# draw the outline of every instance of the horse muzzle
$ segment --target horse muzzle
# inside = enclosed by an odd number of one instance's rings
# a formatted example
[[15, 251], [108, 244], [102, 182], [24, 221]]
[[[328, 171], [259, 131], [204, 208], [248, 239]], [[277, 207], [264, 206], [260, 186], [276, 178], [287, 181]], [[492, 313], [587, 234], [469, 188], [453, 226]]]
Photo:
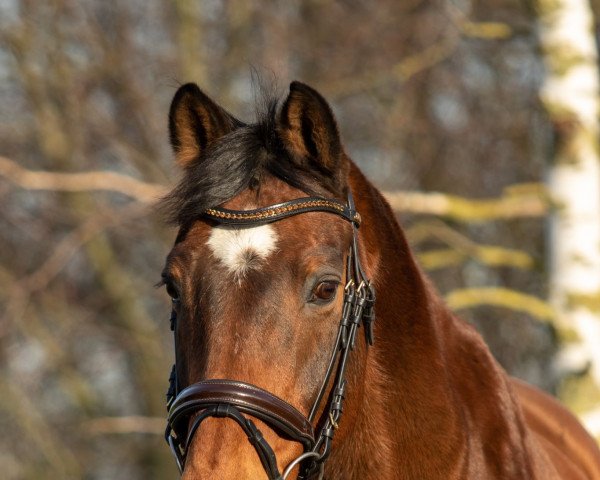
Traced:
[[[203, 421], [210, 417], [233, 419], [245, 433], [256, 452], [270, 480], [285, 480], [295, 466], [310, 459], [315, 460], [321, 455], [312, 451], [316, 443], [313, 428], [309, 420], [293, 406], [276, 396], [258, 387], [239, 381], [211, 379], [194, 384], [182, 390], [170, 405], [166, 438], [177, 461], [179, 469], [183, 471], [189, 447], [196, 432]], [[284, 438], [302, 444], [305, 453], [290, 463], [282, 473], [279, 472], [275, 453], [253, 421], [247, 415], [261, 420]]]

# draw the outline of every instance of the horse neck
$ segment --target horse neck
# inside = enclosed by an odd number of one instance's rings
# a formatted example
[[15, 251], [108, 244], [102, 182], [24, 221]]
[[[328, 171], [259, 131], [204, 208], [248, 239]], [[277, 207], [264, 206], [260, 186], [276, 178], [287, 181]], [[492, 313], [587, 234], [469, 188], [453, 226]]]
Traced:
[[[377, 293], [376, 312], [375, 345], [367, 348], [363, 343], [349, 369], [348, 399], [346, 407], [348, 426], [340, 431], [340, 442], [336, 442], [330, 465], [333, 478], [394, 478], [396, 466], [390, 464], [390, 458], [398, 458], [399, 450], [406, 463], [430, 455], [440, 458], [448, 446], [448, 455], [454, 455], [458, 444], [463, 441], [460, 425], [460, 411], [454, 400], [445, 370], [446, 362], [443, 330], [452, 322], [452, 317], [415, 262], [404, 236], [389, 205], [354, 165], [351, 171], [351, 185], [363, 222], [360, 233], [361, 254]], [[435, 406], [425, 399], [436, 399]], [[432, 423], [432, 414], [437, 418]]]

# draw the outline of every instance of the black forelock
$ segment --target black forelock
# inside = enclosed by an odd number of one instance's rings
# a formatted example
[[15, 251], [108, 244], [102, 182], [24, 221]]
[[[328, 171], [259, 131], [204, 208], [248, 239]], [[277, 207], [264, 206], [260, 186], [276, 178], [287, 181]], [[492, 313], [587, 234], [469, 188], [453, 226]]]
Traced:
[[255, 182], [260, 182], [264, 172], [272, 174], [292, 186], [312, 195], [323, 194], [323, 190], [338, 196], [340, 192], [331, 192], [329, 178], [320, 178], [322, 174], [293, 159], [285, 148], [277, 132], [277, 100], [271, 98], [264, 101], [264, 104], [257, 113], [257, 122], [252, 124], [243, 124], [211, 145], [200, 157], [184, 170], [183, 176], [175, 188], [160, 201], [159, 208], [167, 216], [167, 222], [181, 226], [188, 225], [199, 218], [206, 209], [217, 206], [236, 196]]

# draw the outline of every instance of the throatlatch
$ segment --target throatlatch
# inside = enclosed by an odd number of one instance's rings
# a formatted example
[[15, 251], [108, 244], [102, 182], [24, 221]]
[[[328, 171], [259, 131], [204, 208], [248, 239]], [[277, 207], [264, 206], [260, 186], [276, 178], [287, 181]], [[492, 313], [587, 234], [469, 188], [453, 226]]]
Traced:
[[[307, 212], [327, 212], [341, 216], [352, 224], [353, 236], [347, 259], [342, 316], [327, 369], [314, 403], [307, 418], [287, 402], [263, 389], [240, 381], [213, 379], [198, 382], [180, 391], [177, 376], [177, 348], [175, 348], [175, 363], [171, 372], [167, 397], [168, 418], [165, 438], [175, 456], [180, 472], [184, 469], [188, 449], [194, 435], [203, 420], [209, 417], [229, 418], [234, 420], [246, 434], [254, 447], [270, 480], [286, 480], [293, 469], [300, 464], [300, 479], [318, 478], [322, 480], [324, 464], [331, 452], [332, 442], [343, 412], [343, 406], [346, 393], [346, 381], [345, 376], [349, 354], [354, 349], [358, 327], [364, 323], [367, 345], [373, 345], [373, 332], [375, 293], [361, 266], [358, 251], [357, 231], [362, 217], [356, 212], [353, 197], [350, 193], [347, 204], [331, 199], [316, 197], [301, 198], [268, 207], [245, 211], [212, 208], [205, 211], [204, 217], [217, 223], [249, 227], [273, 222], [295, 215]], [[285, 438], [301, 443], [305, 452], [290, 463], [283, 472], [279, 472], [275, 454], [254, 422], [244, 414], [260, 419]], [[333, 383], [328, 402], [318, 423], [320, 427], [316, 436], [313, 427], [315, 418], [332, 378]], [[176, 313], [173, 309], [171, 316], [171, 329], [176, 335], [177, 323]], [[190, 420], [194, 415], [194, 419], [190, 427]]]

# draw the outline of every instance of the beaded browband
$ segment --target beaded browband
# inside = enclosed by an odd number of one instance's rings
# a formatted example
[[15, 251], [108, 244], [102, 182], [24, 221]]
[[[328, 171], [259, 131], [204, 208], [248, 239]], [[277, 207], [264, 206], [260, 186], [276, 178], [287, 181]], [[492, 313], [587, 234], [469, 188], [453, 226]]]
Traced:
[[304, 197], [270, 206], [247, 211], [241, 210], [233, 210], [221, 208], [210, 208], [204, 211], [204, 217], [215, 221], [222, 224], [243, 225], [256, 225], [262, 223], [269, 223], [274, 222], [283, 218], [312, 211], [323, 211], [333, 213], [343, 217], [358, 227], [361, 221], [360, 214], [352, 209], [344, 203], [331, 199], [326, 199], [318, 197]]

